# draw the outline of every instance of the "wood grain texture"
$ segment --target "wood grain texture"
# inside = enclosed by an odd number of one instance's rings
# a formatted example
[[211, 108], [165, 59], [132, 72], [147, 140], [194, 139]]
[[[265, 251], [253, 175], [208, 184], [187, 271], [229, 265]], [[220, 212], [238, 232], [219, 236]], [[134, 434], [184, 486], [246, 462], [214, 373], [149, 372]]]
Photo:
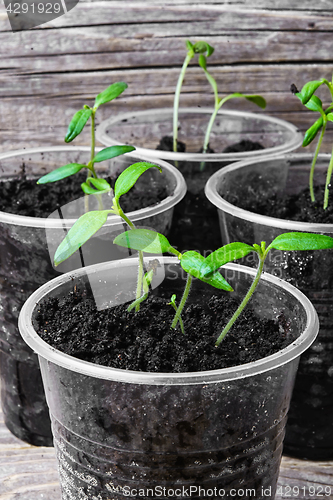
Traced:
[[[55, 454], [53, 448], [31, 446], [19, 440], [8, 431], [3, 422], [3, 415], [0, 409], [0, 500], [60, 500], [61, 498]], [[304, 461], [283, 457], [281, 465], [277, 494], [275, 500], [280, 500], [288, 498], [294, 498], [300, 500], [312, 500], [322, 498], [333, 500], [333, 462], [316, 462]]]
[[[296, 83], [300, 88], [306, 80], [330, 76], [332, 66], [331, 43], [333, 20], [331, 0], [305, 1], [251, 1], [251, 8], [245, 0], [192, 2], [184, 0], [154, 1], [131, 0], [125, 5], [123, 1], [80, 1], [75, 8], [64, 16], [31, 30], [12, 34], [3, 3], [0, 7], [0, 120], [1, 138], [0, 151], [47, 144], [61, 144], [71, 116], [85, 103], [91, 104], [95, 95], [112, 82], [124, 80], [130, 87], [122, 97], [99, 111], [97, 122], [111, 114], [132, 109], [145, 109], [172, 105], [175, 86], [184, 55], [185, 39], [205, 39], [216, 48], [209, 61], [210, 68], [218, 83], [221, 95], [235, 91], [262, 94], [268, 101], [266, 112], [291, 121], [305, 132], [314, 117], [301, 106], [297, 99], [290, 94], [290, 83]], [[188, 71], [182, 94], [182, 105], [212, 105], [211, 89], [201, 70], [194, 61]], [[254, 105], [233, 101], [233, 108], [254, 111]], [[333, 137], [330, 127], [324, 149], [328, 151]], [[89, 133], [77, 139], [77, 143], [89, 143]]]

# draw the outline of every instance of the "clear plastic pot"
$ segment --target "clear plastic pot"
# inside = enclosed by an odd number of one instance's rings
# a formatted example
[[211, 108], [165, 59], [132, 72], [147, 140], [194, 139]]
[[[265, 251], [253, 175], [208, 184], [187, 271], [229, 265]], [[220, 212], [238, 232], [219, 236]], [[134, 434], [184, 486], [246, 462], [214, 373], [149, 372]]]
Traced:
[[[333, 254], [331, 250], [308, 252], [280, 252], [276, 250], [269, 253], [265, 270], [292, 283], [300, 289], [310, 298], [319, 315], [320, 329], [317, 340], [307, 352], [302, 355], [286, 428], [285, 453], [301, 458], [328, 460], [333, 459], [333, 346], [332, 342], [333, 292], [332, 270], [333, 262]], [[251, 244], [263, 241], [270, 242], [281, 233], [295, 231], [320, 233], [333, 236], [333, 224], [318, 224], [293, 221], [260, 215], [237, 207], [238, 200], [245, 199], [250, 202], [258, 195], [264, 198], [281, 193], [296, 194], [308, 186], [309, 173], [312, 159], [312, 154], [294, 154], [253, 161], [244, 161], [227, 167], [215, 173], [207, 182], [206, 191], [207, 198], [217, 207], [223, 244], [235, 241], [242, 241]], [[324, 184], [330, 155], [321, 154], [316, 165], [315, 184]], [[245, 263], [252, 266], [250, 259], [246, 258]]]
[[[184, 176], [187, 184], [187, 194], [177, 208], [172, 234], [172, 241], [179, 250], [196, 249], [205, 254], [216, 249], [219, 242], [218, 234], [210, 229], [217, 225], [217, 215], [204, 196], [204, 186], [209, 177], [218, 169], [233, 162], [245, 159], [266, 157], [268, 155], [293, 151], [302, 144], [302, 133], [293, 125], [285, 121], [262, 114], [225, 110], [221, 109], [216, 119], [211, 133], [210, 146], [215, 152], [206, 154], [199, 153], [202, 147], [207, 126], [212, 112], [212, 108], [180, 108], [179, 113], [179, 140], [186, 143], [186, 152], [178, 153], [156, 149], [163, 136], [172, 136], [172, 126], [173, 108], [164, 108], [141, 111], [135, 111], [117, 115], [102, 122], [97, 129], [96, 134], [99, 141], [108, 146], [122, 143], [134, 145], [140, 153], [148, 155], [153, 158], [161, 158], [169, 161], [178, 167]], [[224, 149], [243, 140], [249, 140], [262, 145], [265, 149], [247, 151], [223, 152]]]
[[[170, 497], [175, 490], [178, 498], [186, 498], [191, 487], [191, 498], [218, 498], [238, 494], [237, 499], [244, 495], [243, 491], [251, 489], [251, 498], [260, 499], [274, 498], [279, 469], [286, 417], [300, 354], [314, 341], [318, 327], [318, 319], [314, 308], [306, 297], [292, 286], [268, 274], [263, 276], [253, 300], [253, 306], [261, 317], [274, 318], [283, 313], [289, 328], [298, 336], [292, 344], [275, 354], [254, 362], [226, 369], [191, 373], [150, 373], [115, 369], [83, 361], [57, 351], [42, 340], [35, 331], [34, 318], [39, 302], [48, 297], [65, 297], [77, 281], [88, 280], [105, 304], [111, 307], [123, 287], [134, 290], [137, 260], [133, 258], [94, 266], [58, 277], [40, 288], [27, 300], [20, 313], [19, 328], [24, 339], [39, 356], [47, 400], [49, 405], [58, 460], [63, 500], [74, 498], [121, 498], [125, 495], [133, 495], [141, 489], [145, 498]], [[154, 292], [167, 298], [184, 287], [185, 279], [175, 258], [159, 257], [164, 281], [157, 275], [158, 285]], [[254, 277], [254, 270], [230, 263], [223, 271], [237, 293], [243, 297]], [[195, 279], [189, 300], [196, 302], [208, 300], [209, 295], [223, 293]]]
[[[0, 324], [0, 357], [1, 401], [6, 425], [12, 433], [21, 439], [35, 445], [52, 445], [52, 437], [48, 412], [43, 389], [37, 357], [22, 340], [17, 327], [17, 320], [20, 309], [27, 297], [42, 284], [64, 272], [89, 264], [126, 257], [127, 253], [116, 251], [112, 242], [117, 232], [123, 231], [123, 226], [118, 217], [110, 216], [106, 224], [82, 250], [81, 256], [78, 252], [55, 270], [53, 266], [53, 256], [57, 246], [64, 237], [65, 231], [71, 227], [84, 208], [83, 198], [60, 209], [48, 218], [29, 217], [0, 212], [0, 297], [2, 313]], [[21, 173], [23, 166], [27, 177], [38, 178], [54, 168], [71, 162], [86, 163], [90, 156], [88, 147], [61, 146], [13, 151], [0, 155], [1, 181]], [[183, 177], [172, 165], [156, 160], [164, 172], [149, 173], [149, 181], [166, 185], [168, 195], [160, 204], [127, 214], [136, 224], [151, 227], [162, 232], [170, 230], [174, 206], [184, 197], [186, 186]], [[128, 165], [147, 158], [133, 153], [98, 164], [103, 172], [116, 175]], [[110, 200], [106, 199], [106, 206], [110, 206]]]

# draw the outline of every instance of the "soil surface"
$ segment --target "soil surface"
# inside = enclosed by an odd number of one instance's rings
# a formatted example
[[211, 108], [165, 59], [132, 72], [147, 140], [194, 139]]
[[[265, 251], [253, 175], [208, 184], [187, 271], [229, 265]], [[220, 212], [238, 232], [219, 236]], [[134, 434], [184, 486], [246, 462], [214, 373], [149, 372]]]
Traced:
[[[27, 179], [23, 171], [22, 175], [12, 180], [4, 181], [0, 181], [0, 190], [1, 194], [0, 203], [0, 211], [12, 213], [20, 215], [35, 217], [46, 217], [59, 207], [83, 196], [81, 187], [81, 183], [85, 181], [85, 174], [77, 175], [54, 183], [50, 183], [43, 185], [37, 185], [36, 179]], [[121, 198], [121, 205], [124, 212], [134, 211], [149, 206], [153, 206], [168, 196], [165, 188], [159, 188], [155, 191], [138, 189], [135, 185], [128, 193]], [[113, 189], [116, 179], [106, 178]]]
[[[315, 195], [316, 201], [312, 202], [310, 196], [309, 189], [307, 188], [297, 195], [285, 195], [280, 196], [274, 195], [268, 198], [263, 198], [261, 195], [256, 198], [254, 192], [251, 193], [251, 200], [247, 197], [243, 197], [237, 200], [237, 206], [252, 212], [277, 218], [303, 222], [320, 223], [333, 223], [333, 204], [332, 199], [326, 210], [323, 209], [324, 191], [325, 185], [315, 187]], [[230, 203], [235, 203], [231, 194], [225, 197]]]
[[35, 327], [42, 338], [53, 347], [77, 358], [106, 366], [139, 371], [171, 373], [211, 370], [233, 366], [253, 361], [272, 354], [285, 347], [294, 340], [283, 317], [279, 317], [277, 321], [258, 319], [250, 308], [247, 308], [219, 346], [215, 348], [215, 342], [226, 323], [238, 306], [234, 299], [227, 296], [213, 296], [202, 306], [195, 304], [188, 305], [182, 315], [185, 331], [184, 335], [179, 328], [171, 331], [170, 326], [175, 312], [166, 299], [150, 294], [137, 313], [127, 311], [127, 305], [121, 305], [108, 309], [97, 311], [88, 286], [76, 285], [73, 281], [73, 291], [65, 298], [50, 298], [39, 305], [35, 315]]

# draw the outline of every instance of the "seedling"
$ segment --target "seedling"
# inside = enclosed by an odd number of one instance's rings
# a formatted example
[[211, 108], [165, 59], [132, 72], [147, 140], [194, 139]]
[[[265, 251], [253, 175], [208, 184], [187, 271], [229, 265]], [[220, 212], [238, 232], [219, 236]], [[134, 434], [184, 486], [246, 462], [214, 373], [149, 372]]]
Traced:
[[[326, 129], [328, 121], [333, 121], [333, 113], [331, 112], [333, 109], [333, 77], [331, 82], [324, 78], [319, 80], [310, 81], [305, 84], [300, 92], [294, 84], [291, 85], [291, 90], [309, 110], [320, 113], [320, 116], [306, 132], [303, 141], [303, 147], [307, 146], [314, 140], [320, 130], [320, 133], [311, 166], [309, 180], [309, 185], [311, 201], [315, 202], [313, 182], [315, 167]], [[325, 186], [323, 209], [328, 209], [329, 191], [333, 168], [333, 148], [327, 172]], [[328, 107], [324, 110], [322, 102], [315, 94], [316, 90], [322, 85], [326, 85], [329, 89], [331, 102]]]
[[213, 112], [209, 121], [205, 136], [203, 148], [203, 153], [206, 153], [209, 146], [210, 135], [215, 120], [219, 110], [220, 110], [224, 103], [231, 99], [238, 98], [244, 98], [254, 103], [264, 110], [266, 106], [266, 102], [264, 98], [258, 95], [247, 94], [237, 93], [233, 93], [223, 98], [219, 97], [217, 83], [216, 81], [207, 69], [207, 59], [204, 53], [200, 53], [198, 62], [201, 67], [204, 71], [208, 81], [213, 89], [215, 103]]
[[135, 148], [131, 146], [122, 145], [105, 148], [95, 155], [95, 115], [97, 110], [101, 105], [111, 101], [116, 98], [127, 88], [127, 84], [123, 82], [118, 82], [113, 84], [96, 96], [94, 105], [92, 108], [85, 104], [82, 109], [75, 113], [69, 125], [65, 139], [66, 143], [72, 142], [82, 131], [90, 118], [91, 120], [91, 136], [90, 159], [88, 164], [71, 163], [58, 168], [40, 178], [37, 182], [39, 184], [44, 184], [57, 181], [76, 174], [85, 168], [88, 170], [86, 181], [81, 184], [82, 189], [85, 194], [101, 194], [111, 190], [109, 183], [104, 179], [98, 178], [94, 165], [97, 163], [107, 160], [134, 150]]
[[181, 266], [187, 274], [186, 284], [180, 304], [176, 307], [174, 294], [172, 295], [171, 304], [176, 310], [171, 326], [174, 330], [179, 322], [182, 330], [181, 315], [189, 295], [193, 278], [197, 278], [206, 283], [218, 289], [233, 291], [230, 285], [219, 272], [219, 268], [231, 261], [244, 257], [253, 251], [258, 255], [259, 263], [255, 278], [249, 290], [234, 314], [216, 340], [216, 347], [220, 344], [251, 298], [260, 280], [263, 270], [265, 260], [270, 250], [275, 249], [283, 251], [314, 250], [333, 248], [333, 238], [315, 233], [284, 233], [275, 238], [267, 248], [265, 242], [251, 246], [244, 243], [237, 242], [228, 244], [220, 248], [205, 258], [200, 253], [193, 251], [188, 251], [182, 254], [172, 247], [165, 236], [152, 230], [136, 229], [132, 231], [127, 231], [117, 236], [114, 241], [117, 245], [149, 253], [170, 253], [175, 255], [179, 260]]
[[[60, 244], [57, 249], [54, 256], [55, 267], [68, 258], [74, 253], [100, 229], [106, 222], [109, 214], [120, 216], [123, 220], [132, 230], [136, 227], [125, 214], [122, 209], [119, 201], [121, 196], [127, 193], [134, 185], [140, 176], [146, 171], [151, 168], [156, 168], [161, 172], [161, 167], [147, 162], [138, 162], [128, 167], [118, 177], [115, 184], [111, 209], [89, 211], [82, 215], [69, 230], [64, 239]], [[146, 279], [143, 283], [143, 254], [139, 251], [139, 269], [137, 287], [137, 299], [140, 299], [142, 287], [146, 293], [149, 286], [149, 278], [152, 274], [147, 275]], [[139, 310], [139, 304], [144, 299], [138, 301], [135, 305], [136, 310]]]
[[206, 54], [208, 57], [212, 55], [214, 51], [214, 48], [210, 46], [207, 42], [203, 41], [199, 41], [193, 44], [187, 39], [186, 44], [188, 51], [181, 69], [177, 84], [174, 98], [173, 121], [173, 151], [177, 152], [178, 126], [178, 115], [180, 95], [181, 89], [184, 79], [187, 67], [196, 54]]

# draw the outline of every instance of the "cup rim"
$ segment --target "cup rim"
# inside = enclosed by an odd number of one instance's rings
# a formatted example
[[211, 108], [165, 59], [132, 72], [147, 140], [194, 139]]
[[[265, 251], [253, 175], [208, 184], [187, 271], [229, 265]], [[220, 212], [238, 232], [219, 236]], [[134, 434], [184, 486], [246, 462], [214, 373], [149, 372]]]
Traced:
[[[263, 114], [233, 110], [219, 109], [218, 116], [224, 115], [227, 117], [243, 117], [259, 119], [264, 122], [269, 123], [274, 123], [287, 130], [289, 139], [283, 144], [266, 149], [246, 152], [218, 153], [178, 153], [138, 147], [135, 149], [141, 154], [150, 155], [151, 157], [164, 159], [164, 160], [201, 162], [206, 161], [214, 162], [221, 161], [239, 161], [248, 158], [259, 158], [274, 154], [283, 153], [292, 151], [301, 146], [303, 139], [303, 135], [299, 129], [291, 123], [281, 119]], [[119, 114], [102, 121], [96, 130], [96, 136], [99, 141], [107, 146], [118, 144], [120, 142], [110, 137], [106, 132], [107, 128], [120, 122], [136, 116], [136, 115], [145, 116], [153, 113], [160, 117], [163, 116], [173, 114], [173, 108], [154, 108], [149, 110], [137, 111], [133, 111]], [[179, 108], [179, 116], [183, 113], [207, 114], [212, 115], [212, 109], [207, 107], [188, 107], [184, 108]]]
[[[73, 371], [98, 378], [128, 383], [155, 385], [163, 385], [206, 384], [232, 380], [257, 375], [279, 367], [299, 357], [314, 341], [319, 329], [318, 317], [314, 307], [308, 298], [294, 286], [268, 273], [263, 273], [261, 279], [280, 287], [294, 296], [303, 305], [307, 318], [306, 326], [299, 337], [285, 348], [274, 354], [253, 362], [228, 368], [207, 371], [180, 373], [156, 373], [117, 369], [83, 361], [61, 352], [50, 346], [40, 338], [33, 327], [31, 317], [35, 307], [45, 295], [63, 284], [83, 275], [92, 275], [107, 269], [122, 266], [137, 266], [137, 259], [132, 257], [127, 259], [92, 265], [69, 272], [51, 280], [43, 285], [30, 296], [21, 309], [18, 322], [19, 330], [25, 342], [41, 357], [52, 363]], [[257, 270], [238, 264], [226, 264], [226, 268], [236, 272], [241, 272], [255, 276]], [[159, 257], [164, 264], [179, 264], [178, 259], [174, 257]]]
[[[168, 196], [156, 205], [127, 213], [129, 217], [133, 222], [154, 216], [173, 207], [185, 196], [187, 188], [184, 177], [178, 169], [169, 163], [159, 158], [151, 158], [136, 151], [122, 155], [142, 161], [145, 161], [153, 163], [157, 163], [165, 170], [173, 175], [176, 181], [176, 186], [173, 194]], [[6, 212], [0, 211], [0, 222], [12, 225], [50, 229], [55, 228], [62, 228], [65, 224], [68, 228], [73, 225], [77, 219], [59, 219], [35, 217], [13, 214]], [[90, 146], [50, 146], [46, 147], [29, 148], [18, 150], [13, 150], [0, 154], [0, 161], [13, 157], [38, 153], [67, 151], [70, 152], [80, 151], [85, 152], [90, 152]], [[105, 225], [107, 227], [114, 225], [118, 225], [122, 220], [118, 215], [109, 215]], [[95, 151], [98, 152], [105, 148], [96, 146]]]
[[[224, 176], [239, 169], [247, 168], [249, 165], [258, 164], [269, 161], [283, 160], [286, 161], [308, 160], [311, 162], [313, 155], [309, 153], [293, 153], [295, 154], [277, 155], [271, 156], [267, 158], [248, 160], [229, 165], [220, 169], [209, 178], [205, 186], [205, 194], [209, 201], [220, 210], [238, 218], [246, 220], [250, 222], [291, 231], [310, 232], [317, 232], [333, 233], [333, 224], [303, 222], [277, 218], [270, 216], [263, 215], [240, 208], [226, 201], [218, 192], [221, 183]], [[327, 153], [321, 153], [318, 157], [329, 161], [331, 155]]]

